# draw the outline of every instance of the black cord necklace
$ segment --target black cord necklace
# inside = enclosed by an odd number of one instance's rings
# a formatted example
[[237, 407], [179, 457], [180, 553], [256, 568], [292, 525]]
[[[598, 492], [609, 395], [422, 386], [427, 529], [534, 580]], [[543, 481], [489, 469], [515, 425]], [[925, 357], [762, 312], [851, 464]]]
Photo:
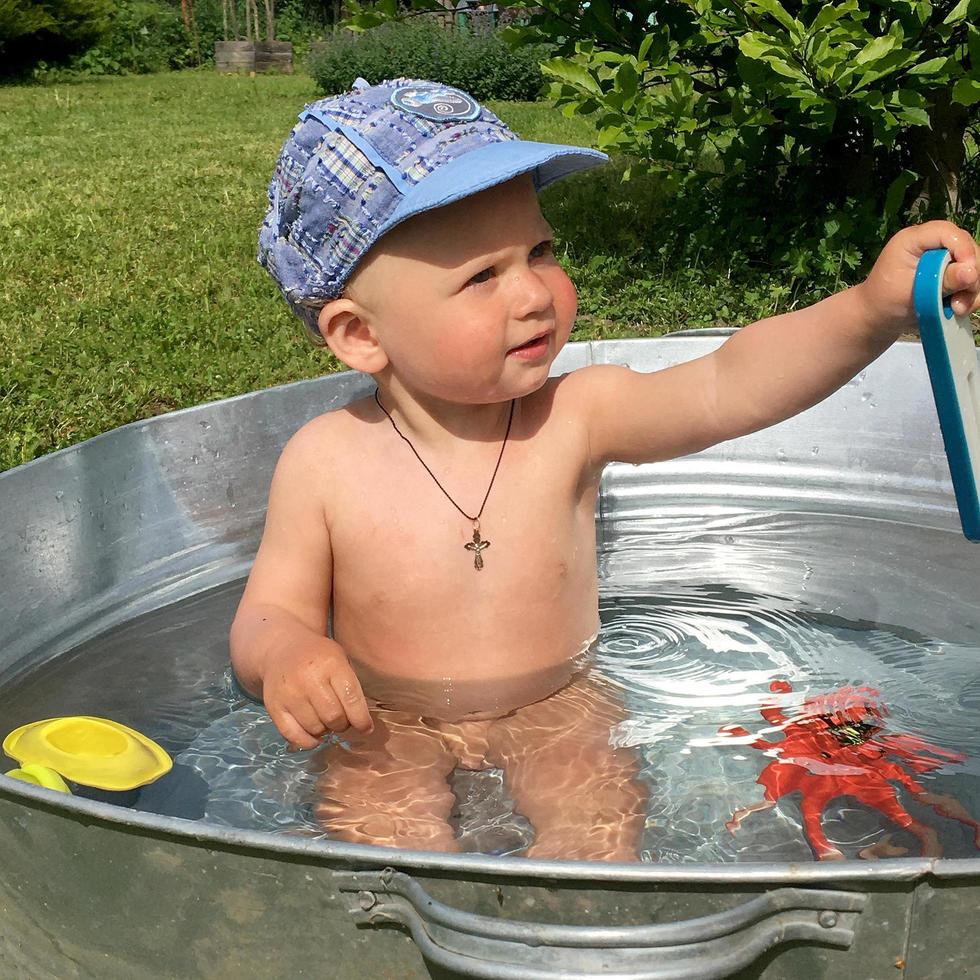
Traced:
[[444, 495], [461, 514], [473, 524], [473, 540], [465, 544], [466, 550], [474, 552], [474, 569], [481, 570], [484, 566], [482, 551], [490, 546], [490, 541], [480, 538], [480, 519], [493, 486], [511, 430], [516, 399], [511, 401], [508, 423], [496, 464], [484, 497], [477, 515], [471, 516], [464, 511], [445, 489], [432, 471], [419, 454], [412, 443], [400, 430], [391, 415], [381, 402], [378, 388], [375, 389], [374, 398], [378, 406], [390, 422], [394, 430], [407, 445]]

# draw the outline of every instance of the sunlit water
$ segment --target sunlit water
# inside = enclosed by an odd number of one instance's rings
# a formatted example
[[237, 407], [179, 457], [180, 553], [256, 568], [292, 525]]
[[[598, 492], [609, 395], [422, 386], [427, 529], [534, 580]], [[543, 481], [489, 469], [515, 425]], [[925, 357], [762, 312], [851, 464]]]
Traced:
[[[761, 770], [777, 761], [782, 726], [766, 722], [759, 710], [780, 704], [791, 725], [816, 711], [806, 703], [848, 685], [876, 689], [878, 737], [907, 734], [964, 757], [962, 761], [927, 756], [939, 764], [919, 774], [906, 759], [895, 760], [930, 791], [956, 798], [974, 817], [980, 817], [980, 651], [975, 640], [976, 586], [951, 594], [942, 562], [976, 565], [971, 546], [952, 533], [875, 521], [734, 511], [708, 516], [684, 515], [608, 528], [600, 550], [602, 628], [595, 653], [596, 667], [623, 691], [629, 717], [611, 732], [613, 744], [635, 748], [650, 797], [641, 857], [646, 860], [725, 862], [812, 859], [800, 817], [800, 792], [788, 794], [771, 809], [751, 814], [733, 834], [725, 825], [735, 810], [762, 801]], [[175, 770], [157, 783], [116, 801], [150, 811], [205, 820], [225, 826], [310, 837], [325, 836], [313, 817], [316, 783], [312, 752], [289, 753], [262, 708], [240, 696], [227, 668], [227, 632], [242, 586], [236, 582], [133, 620], [12, 682], [3, 690], [4, 732], [32, 720], [66, 714], [104, 715], [135, 727], [159, 741], [175, 757]], [[499, 770], [479, 773], [458, 772], [451, 782], [460, 803], [453, 819], [467, 850], [519, 855], [534, 833], [505, 795]], [[883, 843], [897, 852], [920, 853], [920, 843], [873, 807], [842, 796], [825, 807], [823, 826], [829, 839], [849, 858]], [[919, 803], [899, 787], [901, 806], [937, 834], [946, 857], [976, 856], [973, 830]], [[734, 724], [773, 743], [767, 751], [719, 731]]]

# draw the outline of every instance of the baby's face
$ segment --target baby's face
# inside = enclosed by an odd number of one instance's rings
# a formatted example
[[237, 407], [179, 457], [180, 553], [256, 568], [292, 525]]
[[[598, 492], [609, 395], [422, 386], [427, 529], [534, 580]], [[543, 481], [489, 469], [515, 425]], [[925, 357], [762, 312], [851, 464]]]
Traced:
[[530, 177], [525, 175], [450, 205], [419, 215], [394, 228], [371, 252], [350, 284], [348, 295], [363, 306], [389, 360], [388, 370], [410, 391], [457, 403], [487, 403], [508, 400], [532, 392], [545, 383], [552, 361], [568, 339], [576, 313], [576, 290], [551, 250], [552, 231], [542, 215]]

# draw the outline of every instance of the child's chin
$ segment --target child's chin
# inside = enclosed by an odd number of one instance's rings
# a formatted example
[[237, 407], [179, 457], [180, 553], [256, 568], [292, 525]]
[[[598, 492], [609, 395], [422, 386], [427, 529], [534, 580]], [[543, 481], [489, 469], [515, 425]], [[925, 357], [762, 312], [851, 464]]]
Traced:
[[532, 394], [544, 387], [550, 376], [549, 372], [554, 359], [550, 357], [545, 364], [535, 365], [540, 369], [535, 371], [528, 370], [525, 377], [515, 384], [513, 397], [517, 398]]

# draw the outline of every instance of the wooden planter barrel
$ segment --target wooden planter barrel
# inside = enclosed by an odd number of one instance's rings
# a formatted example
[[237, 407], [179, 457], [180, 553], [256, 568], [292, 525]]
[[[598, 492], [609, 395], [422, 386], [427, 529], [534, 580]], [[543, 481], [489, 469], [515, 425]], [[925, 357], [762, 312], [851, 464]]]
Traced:
[[287, 74], [293, 74], [293, 47], [291, 42], [279, 41], [255, 42], [255, 72], [275, 72]]
[[220, 73], [266, 73], [275, 72], [289, 74], [293, 74], [293, 48], [291, 42], [280, 41], [264, 42], [240, 41], [217, 41], [215, 45], [215, 68]]

